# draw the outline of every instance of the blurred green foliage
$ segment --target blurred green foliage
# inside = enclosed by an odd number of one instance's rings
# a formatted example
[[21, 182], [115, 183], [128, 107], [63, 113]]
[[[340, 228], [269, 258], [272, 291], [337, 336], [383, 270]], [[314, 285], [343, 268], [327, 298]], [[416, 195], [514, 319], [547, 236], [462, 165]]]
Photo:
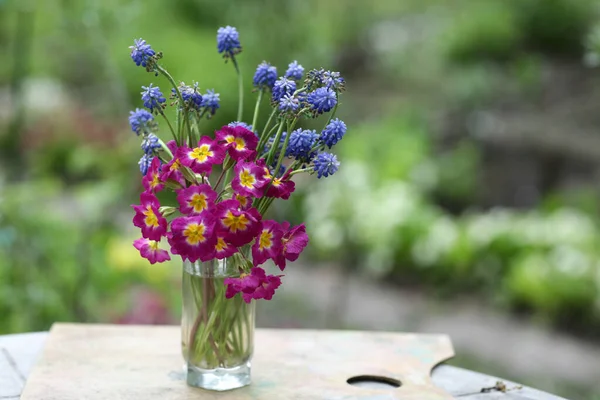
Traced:
[[[308, 189], [303, 211], [313, 239], [310, 249], [317, 258], [329, 259], [334, 255], [350, 252], [347, 262], [349, 268], [360, 268], [375, 276], [391, 278], [402, 284], [434, 286], [442, 296], [467, 291], [511, 308], [532, 312], [548, 322], [561, 324], [575, 330], [594, 334], [600, 326], [600, 274], [598, 263], [600, 256], [600, 229], [583, 210], [569, 207], [566, 202], [549, 201], [546, 210], [517, 211], [508, 209], [496, 209], [484, 212], [471, 211], [455, 217], [439, 205], [440, 194], [448, 200], [462, 201], [472, 205], [475, 194], [479, 156], [474, 146], [467, 142], [438, 157], [432, 157], [431, 138], [413, 116], [400, 116], [377, 122], [367, 122], [353, 127], [355, 135], [339, 144], [337, 150], [342, 160], [352, 160], [326, 183], [319, 182]], [[379, 147], [379, 140], [360, 131], [381, 131], [385, 129], [402, 133], [387, 140], [389, 147]], [[369, 150], [378, 147], [377, 157]]]

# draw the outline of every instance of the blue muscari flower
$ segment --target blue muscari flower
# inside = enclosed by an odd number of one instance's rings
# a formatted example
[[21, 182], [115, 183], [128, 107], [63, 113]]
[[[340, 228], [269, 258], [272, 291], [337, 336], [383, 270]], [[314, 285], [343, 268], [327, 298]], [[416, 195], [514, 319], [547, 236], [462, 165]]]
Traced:
[[307, 100], [310, 105], [312, 110], [319, 114], [330, 111], [337, 103], [336, 93], [330, 88], [321, 87], [313, 91], [308, 94]]
[[[197, 81], [193, 86], [187, 86], [182, 82], [179, 86], [179, 88], [183, 101], [187, 103], [191, 107], [197, 109], [201, 108], [203, 97], [198, 90], [198, 85]], [[176, 98], [176, 93], [175, 88], [171, 89], [173, 98]]]
[[277, 71], [276, 67], [272, 66], [264, 60], [257, 68], [253, 80], [253, 86], [260, 88], [272, 88], [277, 78]]
[[329, 71], [324, 71], [322, 78], [322, 83], [325, 87], [330, 88], [338, 92], [344, 90], [345, 80], [341, 77], [339, 72]]
[[214, 115], [217, 109], [220, 108], [220, 97], [219, 93], [215, 93], [214, 89], [208, 89], [206, 93], [202, 95], [201, 107], [205, 108], [211, 115]]
[[288, 146], [286, 150], [286, 156], [290, 156], [294, 157], [298, 159], [310, 159], [312, 156], [311, 151], [318, 138], [318, 134], [313, 130], [304, 130], [300, 128], [292, 132], [289, 141]]
[[155, 52], [147, 42], [141, 38], [134, 40], [134, 45], [129, 47], [131, 50], [131, 57], [137, 66], [141, 66], [146, 67], [148, 62], [151, 57], [155, 55]]
[[298, 81], [301, 80], [304, 72], [304, 68], [295, 60], [293, 62], [288, 65], [288, 68], [285, 74], [285, 77], [293, 79]]
[[145, 154], [152, 155], [154, 151], [154, 149], [157, 149], [161, 147], [159, 140], [157, 136], [153, 134], [148, 134], [143, 140], [141, 144], [141, 147]]
[[284, 96], [288, 94], [293, 94], [296, 90], [296, 82], [290, 79], [284, 77], [280, 77], [282, 78], [277, 79], [274, 84], [272, 88], [272, 101], [277, 102]]
[[136, 108], [135, 112], [130, 110], [129, 123], [133, 132], [138, 136], [142, 133], [147, 133], [151, 131], [154, 119], [153, 115], [145, 109]]
[[151, 83], [148, 87], [142, 86], [143, 91], [141, 92], [144, 105], [147, 108], [152, 112], [156, 109], [161, 110], [161, 104], [165, 102], [166, 100], [158, 87], [154, 87]]
[[138, 163], [140, 170], [140, 172], [145, 176], [154, 158], [153, 156], [148, 154], [144, 154], [141, 158]]
[[279, 101], [279, 110], [285, 112], [296, 112], [299, 107], [299, 99], [290, 94], [286, 94], [286, 95], [282, 97]]
[[313, 163], [315, 172], [317, 172], [317, 178], [327, 177], [334, 174], [339, 168], [340, 164], [335, 155], [330, 153], [322, 152], [314, 158]]
[[244, 122], [239, 121], [235, 121], [228, 124], [229, 127], [236, 127], [240, 126], [251, 131], [253, 131], [252, 125], [250, 125]]
[[313, 69], [308, 72], [305, 81], [305, 83], [309, 90], [316, 87], [320, 87], [322, 84], [323, 79], [325, 72], [325, 70], [321, 68], [322, 69]]
[[236, 28], [229, 26], [224, 27], [219, 27], [217, 34], [217, 48], [219, 53], [225, 53], [224, 56], [226, 58], [231, 57], [241, 52], [242, 48], [239, 39], [239, 34]]
[[330, 148], [340, 141], [345, 134], [347, 129], [346, 124], [340, 119], [336, 118], [336, 119], [331, 120], [321, 133], [320, 140]]

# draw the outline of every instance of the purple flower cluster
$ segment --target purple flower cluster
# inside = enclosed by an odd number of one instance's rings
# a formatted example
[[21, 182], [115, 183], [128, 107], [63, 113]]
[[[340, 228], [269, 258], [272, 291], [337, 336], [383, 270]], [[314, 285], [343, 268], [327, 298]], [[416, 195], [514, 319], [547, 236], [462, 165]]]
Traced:
[[297, 129], [291, 133], [291, 134], [286, 152], [286, 156], [296, 157], [295, 159], [308, 160], [312, 157], [311, 151], [319, 136], [314, 130], [309, 130]]
[[155, 55], [155, 52], [147, 42], [141, 38], [134, 40], [134, 45], [129, 47], [131, 50], [131, 57], [137, 66], [141, 66], [146, 67], [151, 57]]
[[158, 87], [156, 87], [151, 83], [148, 87], [142, 86], [143, 91], [141, 92], [143, 104], [147, 108], [152, 112], [156, 111], [160, 112], [162, 109], [162, 105], [166, 100]]
[[258, 88], [264, 88], [271, 89], [273, 86], [277, 78], [277, 69], [273, 66], [265, 61], [263, 61], [257, 68], [253, 80], [253, 85]]
[[326, 145], [330, 148], [340, 141], [346, 133], [347, 128], [345, 123], [337, 118], [330, 121], [329, 123], [321, 133], [320, 140]]
[[155, 128], [154, 116], [149, 112], [147, 110], [136, 108], [136, 111], [130, 111], [129, 122], [131, 129], [136, 135], [145, 134], [153, 131]]
[[318, 114], [321, 114], [325, 112], [329, 112], [337, 103], [337, 98], [336, 94], [333, 90], [329, 88], [321, 87], [309, 93], [307, 97], [307, 100], [310, 106], [311, 110]]
[[277, 79], [274, 84], [272, 90], [272, 101], [278, 103], [282, 97], [288, 95], [292, 95], [296, 90], [296, 81], [292, 80], [285, 77], [280, 77], [282, 78]]
[[240, 53], [242, 49], [239, 39], [239, 34], [236, 28], [229, 26], [218, 28], [217, 37], [217, 48], [219, 53], [224, 53], [224, 58], [232, 57], [235, 55]]
[[302, 78], [304, 73], [304, 69], [295, 59], [293, 62], [288, 65], [288, 68], [285, 74], [285, 77], [298, 81], [302, 80]]
[[321, 152], [314, 158], [313, 162], [314, 168], [317, 173], [317, 178], [327, 177], [334, 174], [339, 168], [340, 164], [335, 155], [331, 153]]

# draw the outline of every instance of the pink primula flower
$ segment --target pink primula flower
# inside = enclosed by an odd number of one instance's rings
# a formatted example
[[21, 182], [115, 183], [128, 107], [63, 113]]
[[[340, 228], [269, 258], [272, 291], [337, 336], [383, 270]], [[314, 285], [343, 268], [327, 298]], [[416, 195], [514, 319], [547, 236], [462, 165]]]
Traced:
[[171, 234], [167, 236], [173, 254], [177, 254], [181, 256], [183, 260], [188, 260], [192, 262], [200, 261], [205, 262], [212, 259], [212, 252], [217, 240], [216, 236], [213, 234], [215, 222], [214, 217], [209, 213], [204, 213], [198, 216], [182, 217], [174, 219], [171, 223]]
[[183, 187], [187, 186], [186, 185], [186, 181], [181, 170], [182, 166], [180, 161], [176, 156], [178, 148], [176, 143], [173, 139], [167, 143], [167, 146], [172, 153], [174, 158], [162, 167], [160, 177], [161, 181], [166, 182], [169, 180], [179, 184]]
[[160, 263], [171, 259], [168, 251], [159, 248], [159, 241], [150, 240], [145, 238], [141, 238], [134, 241], [133, 244], [136, 249], [138, 249], [142, 257], [146, 258], [151, 264]]
[[146, 174], [142, 179], [142, 183], [146, 191], [154, 193], [160, 191], [164, 188], [164, 182], [160, 179], [161, 173], [161, 163], [158, 157], [155, 157], [152, 162]]
[[223, 232], [226, 242], [231, 244], [236, 247], [240, 247], [252, 241], [257, 234], [260, 228], [261, 214], [254, 208], [244, 211], [239, 209], [239, 202], [235, 200], [225, 200], [217, 205], [216, 216], [217, 217], [216, 228], [217, 232]]
[[237, 253], [238, 249], [226, 241], [224, 232], [217, 232], [216, 235], [216, 244], [215, 244], [211, 254], [211, 258], [222, 259], [229, 257], [236, 253]]
[[295, 183], [290, 180], [283, 180], [283, 178], [275, 178], [271, 184], [268, 188], [266, 195], [267, 197], [280, 198], [285, 200], [289, 199], [290, 195], [294, 192], [295, 188]]
[[240, 206], [239, 208], [242, 210], [247, 210], [252, 206], [252, 202], [253, 202], [252, 198], [248, 196], [244, 196], [240, 194], [236, 194], [232, 197], [239, 202]]
[[234, 177], [231, 184], [234, 191], [238, 194], [245, 196], [251, 196], [257, 198], [262, 197], [264, 189], [269, 182], [265, 177], [264, 168], [252, 162], [240, 162], [235, 166], [234, 173]]
[[303, 250], [307, 245], [309, 241], [309, 237], [306, 233], [306, 228], [304, 224], [298, 225], [289, 230], [290, 223], [286, 222], [283, 222], [282, 227], [285, 232], [282, 239], [282, 245], [281, 250], [278, 255], [274, 258], [275, 264], [283, 271], [286, 266], [286, 260], [291, 261], [295, 261]]
[[133, 226], [140, 227], [144, 238], [157, 241], [160, 241], [161, 237], [166, 234], [168, 222], [159, 211], [160, 204], [155, 195], [145, 192], [140, 195], [140, 205], [132, 205], [136, 213], [133, 219]]
[[198, 143], [198, 146], [192, 149], [184, 146], [180, 147], [177, 151], [177, 156], [182, 164], [188, 167], [196, 173], [210, 173], [213, 165], [222, 163], [225, 155], [225, 149], [214, 140], [207, 136], [203, 136]]
[[262, 228], [256, 238], [252, 248], [252, 253], [254, 266], [261, 265], [269, 259], [275, 259], [281, 251], [283, 245], [282, 240], [284, 232], [279, 223], [273, 220], [267, 220], [262, 222]]
[[253, 159], [256, 154], [256, 148], [258, 144], [258, 138], [253, 132], [240, 126], [236, 127], [223, 126], [215, 135], [217, 140], [224, 143], [231, 158], [237, 161], [241, 161]]
[[226, 298], [233, 298], [237, 293], [241, 293], [243, 299], [246, 303], [250, 303], [252, 299], [262, 299], [271, 300], [276, 290], [281, 284], [280, 276], [270, 275], [266, 275], [265, 270], [259, 267], [255, 267], [251, 269], [250, 274], [244, 274], [239, 278], [227, 278], [223, 281], [227, 287], [226, 294]]
[[274, 178], [266, 165], [265, 159], [263, 157], [257, 161], [257, 165], [263, 168], [265, 172], [264, 175], [264, 179], [268, 181], [266, 185], [267, 188], [266, 197], [281, 198], [285, 200], [289, 199], [290, 195], [294, 192], [295, 188], [295, 183], [291, 179], [289, 172], [282, 177], [278, 178]]
[[179, 190], [177, 193], [177, 200], [180, 205], [180, 210], [183, 214], [190, 215], [198, 215], [206, 211], [212, 211], [215, 205], [214, 203], [217, 197], [217, 193], [207, 184], [202, 184], [198, 185], [194, 185], [184, 189]]

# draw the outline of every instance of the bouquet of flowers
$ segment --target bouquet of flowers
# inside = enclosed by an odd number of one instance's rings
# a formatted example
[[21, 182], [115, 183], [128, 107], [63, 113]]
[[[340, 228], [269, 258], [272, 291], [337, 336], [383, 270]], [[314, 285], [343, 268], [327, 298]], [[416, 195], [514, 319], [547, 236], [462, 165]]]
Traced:
[[[135, 212], [133, 224], [141, 229], [142, 237], [133, 243], [141, 255], [152, 263], [168, 261], [172, 255], [179, 255], [184, 263], [182, 337], [183, 354], [188, 364], [188, 384], [217, 390], [241, 386], [248, 383], [254, 321], [253, 300], [270, 299], [281, 284], [281, 275], [270, 275], [260, 266], [270, 259], [283, 272], [288, 261], [295, 261], [309, 241], [304, 224], [295, 226], [263, 218], [275, 199], [288, 199], [295, 189], [294, 177], [299, 174], [316, 174], [318, 179], [334, 175], [340, 165], [335, 155], [328, 151], [346, 134], [346, 124], [335, 116], [345, 81], [338, 72], [315, 68], [304, 74], [304, 68], [296, 61], [290, 63], [285, 73], [278, 78], [277, 68], [264, 61], [257, 67], [253, 80], [256, 103], [250, 125], [244, 122], [242, 75], [238, 65], [238, 57], [242, 50], [236, 28], [228, 26], [217, 30], [217, 49], [235, 68], [239, 86], [238, 120], [222, 127], [212, 135], [202, 134], [202, 120], [213, 116], [219, 108], [219, 94], [212, 89], [202, 93], [197, 82], [187, 85], [174, 79], [161, 63], [163, 55], [140, 38], [130, 47], [132, 61], [156, 76], [162, 75], [171, 85], [168, 101], [159, 87], [150, 83], [140, 94], [145, 108], [132, 111], [129, 118], [132, 131], [142, 138], [143, 155], [139, 162], [144, 190], [139, 205], [133, 205]], [[325, 114], [327, 118], [321, 132], [296, 127], [301, 118], [313, 119]], [[265, 97], [269, 98], [272, 110], [264, 127], [257, 126], [260, 105]], [[155, 193], [168, 189], [175, 193], [172, 204], [161, 204]], [[165, 122], [164, 139], [158, 136], [158, 121]], [[174, 107], [175, 120], [171, 121], [165, 111], [167, 106]], [[171, 253], [161, 247], [163, 237], [168, 244]]]

